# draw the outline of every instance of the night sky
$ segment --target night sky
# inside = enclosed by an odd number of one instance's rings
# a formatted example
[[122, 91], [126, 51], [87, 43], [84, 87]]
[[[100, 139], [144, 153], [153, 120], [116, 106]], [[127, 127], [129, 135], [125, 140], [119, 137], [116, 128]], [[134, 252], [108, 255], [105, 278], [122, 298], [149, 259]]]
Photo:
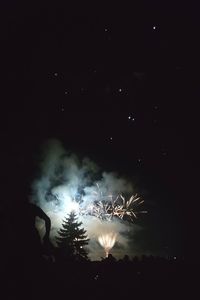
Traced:
[[13, 1], [1, 4], [1, 93], [1, 117], [0, 121], [1, 139], [2, 181], [4, 185], [4, 195], [9, 198], [7, 189], [32, 180], [37, 172], [38, 159], [41, 146], [46, 139], [55, 138], [61, 141], [65, 147], [81, 156], [88, 156], [103, 169], [116, 172], [131, 179], [144, 198], [148, 212], [140, 221], [145, 227], [143, 238], [150, 244], [149, 249], [160, 249], [160, 253], [168, 252], [173, 255], [184, 255], [196, 252], [196, 239], [198, 196], [196, 192], [198, 186], [197, 177], [198, 114], [199, 84], [199, 17], [194, 7], [184, 7], [184, 3], [162, 4], [155, 1], [143, 1], [141, 5], [134, 4], [130, 7], [92, 7], [84, 5], [78, 8], [69, 6], [65, 1], [61, 4], [24, 3]]

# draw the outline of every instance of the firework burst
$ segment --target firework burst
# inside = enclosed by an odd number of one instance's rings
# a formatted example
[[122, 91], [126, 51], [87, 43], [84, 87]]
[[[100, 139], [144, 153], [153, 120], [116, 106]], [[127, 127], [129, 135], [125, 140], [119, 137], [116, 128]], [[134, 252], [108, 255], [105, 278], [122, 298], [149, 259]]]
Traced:
[[[113, 203], [112, 206], [112, 212], [111, 212], [113, 216], [117, 216], [121, 219], [123, 219], [126, 215], [132, 222], [134, 218], [137, 218], [137, 214], [143, 213], [147, 213], [147, 211], [142, 210], [138, 210], [138, 208], [143, 202], [144, 204], [144, 200], [142, 200], [137, 195], [132, 195], [129, 200], [127, 200], [121, 195], [119, 195]], [[120, 198], [121, 200], [121, 201], [119, 200]]]
[[98, 237], [98, 240], [100, 244], [104, 249], [105, 251], [106, 257], [108, 257], [110, 251], [113, 247], [116, 241], [117, 234], [113, 232], [108, 233], [104, 234], [103, 234]]
[[115, 217], [120, 218], [122, 221], [125, 217], [129, 221], [133, 221], [136, 217], [137, 219], [137, 215], [143, 213], [147, 213], [147, 211], [142, 210], [138, 209], [141, 204], [145, 202], [142, 200], [137, 195], [132, 195], [129, 200], [126, 200], [122, 195], [118, 195], [115, 200], [110, 199], [106, 199], [94, 201], [94, 203], [86, 208], [85, 210], [81, 210], [81, 214], [84, 215], [88, 215], [86, 214], [92, 215], [102, 220], [105, 220], [110, 221]]

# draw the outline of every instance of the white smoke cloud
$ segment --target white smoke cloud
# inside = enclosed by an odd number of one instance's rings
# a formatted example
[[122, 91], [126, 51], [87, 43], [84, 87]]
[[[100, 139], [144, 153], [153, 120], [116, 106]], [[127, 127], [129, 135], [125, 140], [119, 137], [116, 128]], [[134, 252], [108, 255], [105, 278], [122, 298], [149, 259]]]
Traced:
[[[63, 218], [70, 212], [72, 208], [76, 210], [74, 199], [79, 202], [80, 207], [84, 208], [94, 201], [97, 192], [101, 192], [102, 196], [109, 195], [112, 197], [120, 193], [129, 194], [133, 194], [133, 186], [125, 179], [120, 177], [115, 173], [101, 172], [99, 167], [88, 158], [79, 159], [75, 154], [66, 151], [58, 140], [51, 140], [44, 144], [40, 165], [40, 175], [34, 181], [32, 185], [33, 192], [31, 201], [41, 207], [51, 219], [52, 225], [50, 236], [55, 244], [55, 238], [58, 230], [61, 226]], [[116, 245], [113, 249], [112, 253], [117, 257], [121, 257], [125, 254], [130, 254], [128, 234], [130, 230], [138, 230], [137, 226], [115, 218], [111, 221], [102, 221], [95, 217], [91, 216], [79, 216], [90, 239], [89, 248], [89, 255], [91, 259], [100, 259], [101, 256], [104, 256], [104, 252], [98, 242], [98, 236], [106, 232], [113, 232], [117, 234]], [[44, 233], [44, 223], [38, 219], [36, 225], [42, 236]], [[131, 256], [135, 254], [133, 252]]]

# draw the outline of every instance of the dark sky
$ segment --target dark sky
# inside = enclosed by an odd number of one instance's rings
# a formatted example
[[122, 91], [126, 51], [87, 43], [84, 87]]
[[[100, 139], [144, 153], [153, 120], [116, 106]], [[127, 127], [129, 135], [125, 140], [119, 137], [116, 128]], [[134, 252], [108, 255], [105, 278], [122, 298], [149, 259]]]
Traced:
[[[15, 177], [21, 180], [34, 177], [40, 145], [48, 138], [56, 138], [61, 140], [66, 148], [76, 152], [82, 156], [86, 155], [108, 170], [113, 170], [134, 178], [139, 188], [147, 199], [147, 205], [156, 220], [152, 226], [152, 217], [145, 222], [157, 232], [158, 238], [178, 240], [182, 252], [186, 254], [186, 248], [195, 252], [196, 247], [191, 249], [191, 245], [196, 237], [197, 215], [197, 165], [199, 80], [199, 23], [197, 11], [192, 5], [184, 8], [184, 3], [170, 2], [161, 5], [155, 1], [143, 1], [142, 4], [129, 7], [88, 6], [72, 7], [65, 1], [61, 4], [27, 3], [12, 1], [5, 1], [1, 5], [1, 114], [1, 142], [2, 176], [8, 182], [16, 182]], [[166, 234], [164, 238], [159, 236], [162, 231]], [[164, 230], [159, 232], [159, 223]]]

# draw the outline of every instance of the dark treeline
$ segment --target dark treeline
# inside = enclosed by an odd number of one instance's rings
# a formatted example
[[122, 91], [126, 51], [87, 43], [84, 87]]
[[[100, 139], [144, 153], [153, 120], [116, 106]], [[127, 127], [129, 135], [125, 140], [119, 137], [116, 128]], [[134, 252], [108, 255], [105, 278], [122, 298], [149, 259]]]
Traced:
[[[199, 259], [193, 257], [189, 260], [184, 258], [174, 257], [168, 258], [149, 256], [134, 257], [132, 258], [126, 255], [121, 259], [117, 259], [110, 254], [107, 258], [103, 258], [99, 261], [90, 261], [85, 254], [80, 257], [81, 251], [78, 256], [71, 250], [67, 256], [62, 254], [65, 248], [54, 247], [51, 243], [49, 236], [51, 221], [47, 215], [38, 207], [29, 204], [25, 202], [20, 207], [19, 203], [8, 215], [3, 214], [1, 219], [4, 224], [4, 230], [2, 235], [1, 254], [1, 291], [4, 296], [2, 299], [86, 299], [100, 299], [104, 298], [108, 299], [133, 299], [137, 297], [141, 299], [147, 298], [172, 299], [179, 299], [186, 296], [191, 300], [198, 287], [198, 273], [200, 269]], [[36, 215], [43, 219], [46, 225], [46, 232], [41, 242], [38, 237], [38, 233], [35, 227], [35, 221]], [[73, 233], [70, 228], [69, 233]], [[67, 243], [70, 241], [67, 237]], [[75, 221], [76, 227], [79, 228]]]
[[126, 297], [132, 299], [136, 297], [144, 298], [149, 297], [168, 298], [173, 299], [193, 294], [198, 286], [198, 271], [197, 264], [191, 261], [190, 262], [177, 258], [171, 258], [167, 259], [160, 257], [146, 256], [130, 258], [125, 255], [123, 259], [116, 260], [112, 255], [100, 261], [71, 261], [64, 260], [52, 255], [44, 255], [38, 258], [13, 256], [3, 262], [2, 267], [5, 283], [2, 285], [8, 297], [3, 299], [58, 299], [65, 296], [65, 299], [81, 299], [90, 298], [98, 299], [103, 298], [118, 299]]

